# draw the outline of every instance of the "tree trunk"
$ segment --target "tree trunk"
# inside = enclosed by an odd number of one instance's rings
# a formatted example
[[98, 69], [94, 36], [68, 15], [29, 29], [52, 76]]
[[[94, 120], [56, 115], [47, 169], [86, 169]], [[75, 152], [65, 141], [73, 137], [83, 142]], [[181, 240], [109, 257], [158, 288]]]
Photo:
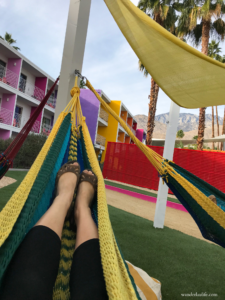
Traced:
[[[214, 108], [212, 105], [212, 138], [216, 137], [215, 136], [214, 131]], [[212, 147], [214, 151], [215, 146], [213, 142], [212, 145], [214, 147]]]
[[[148, 117], [147, 128], [146, 145], [151, 145], [152, 140], [153, 136], [153, 133], [155, 125], [155, 118], [157, 101], [158, 97], [159, 87], [152, 77], [151, 79], [151, 82], [150, 99]], [[158, 23], [158, 24], [163, 25], [163, 23], [159, 13], [157, 14], [155, 14], [153, 19]]]
[[[224, 112], [223, 125], [222, 134], [225, 134], [225, 106], [224, 108]], [[224, 148], [224, 150], [225, 150], [225, 149]]]
[[[225, 132], [225, 106], [224, 109], [224, 115], [223, 122], [222, 133], [224, 136]], [[225, 151], [225, 149], [223, 149], [223, 142], [221, 142], [221, 150]]]
[[[217, 136], [219, 136], [219, 127], [218, 114], [218, 110], [216, 105], [216, 115], [217, 129]], [[217, 145], [217, 150], [219, 150], [219, 141]]]
[[200, 150], [203, 150], [204, 135], [205, 125], [205, 112], [206, 108], [204, 107], [205, 108], [200, 108], [199, 111], [199, 120], [198, 133], [198, 137], [197, 142], [198, 148], [196, 149]]
[[209, 38], [210, 24], [210, 20], [207, 20], [203, 19], [202, 24], [203, 22], [202, 33], [202, 42], [201, 46], [202, 46], [201, 52], [206, 55], [208, 55], [208, 50]]
[[[199, 118], [198, 137], [197, 142], [198, 146], [198, 150], [203, 150], [204, 137], [205, 123], [205, 112], [206, 108], [204, 107], [205, 108], [200, 108], [199, 113]], [[210, 28], [210, 20], [204, 20], [203, 18], [202, 37], [202, 47], [201, 52], [206, 55], [208, 55], [209, 34]]]
[[147, 130], [146, 145], [150, 145], [152, 140], [152, 136], [154, 128], [154, 121], [153, 116], [155, 109], [154, 110], [155, 98], [155, 86], [156, 84], [153, 78], [151, 78], [151, 84], [150, 97], [149, 110], [148, 115]]

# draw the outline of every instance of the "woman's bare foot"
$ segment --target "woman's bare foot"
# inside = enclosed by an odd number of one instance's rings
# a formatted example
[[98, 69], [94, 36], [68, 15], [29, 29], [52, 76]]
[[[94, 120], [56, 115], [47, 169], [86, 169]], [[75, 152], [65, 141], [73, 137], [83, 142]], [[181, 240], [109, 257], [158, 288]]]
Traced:
[[[68, 172], [61, 175], [57, 183], [57, 195], [49, 209], [45, 213], [36, 224], [35, 226], [44, 226], [49, 228], [55, 232], [59, 237], [61, 239], [63, 225], [67, 214], [72, 202], [75, 188], [77, 183], [77, 175], [71, 172]], [[73, 163], [74, 167], [78, 165], [78, 163]]]
[[[91, 205], [94, 195], [94, 188], [89, 182], [85, 181], [84, 181], [80, 183], [78, 188], [77, 195], [75, 203], [75, 211], [74, 209], [75, 217], [75, 222], [77, 225], [77, 220], [80, 216], [81, 215], [83, 210], [86, 210], [91, 211], [90, 209]], [[95, 176], [91, 171], [85, 170], [84, 173], [94, 176]]]
[[[57, 198], [63, 199], [63, 200], [68, 207], [68, 210], [72, 202], [75, 188], [77, 183], [77, 175], [71, 172], [67, 172], [60, 176], [57, 187], [57, 197], [54, 199], [57, 200]], [[78, 166], [78, 163], [76, 162], [71, 165]]]
[[[74, 214], [76, 226], [77, 227], [76, 240], [75, 249], [76, 249], [82, 244], [87, 241], [91, 239], [99, 239], [97, 227], [92, 217], [91, 212], [91, 208], [90, 208], [94, 197], [95, 191], [95, 190], [93, 186], [90, 182], [84, 181], [79, 184], [75, 205]], [[96, 176], [90, 171], [85, 170], [84, 172], [89, 175]]]

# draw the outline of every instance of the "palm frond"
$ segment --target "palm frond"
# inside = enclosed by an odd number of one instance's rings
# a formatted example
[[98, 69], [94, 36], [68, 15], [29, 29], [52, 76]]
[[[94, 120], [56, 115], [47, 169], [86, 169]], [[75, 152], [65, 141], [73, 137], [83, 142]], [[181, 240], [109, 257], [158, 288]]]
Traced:
[[150, 74], [148, 72], [140, 60], [139, 60], [138, 64], [139, 66], [139, 70], [143, 72], [145, 77], [146, 77]]
[[18, 51], [21, 50], [19, 47], [13, 46], [14, 49]]
[[217, 39], [223, 41], [225, 36], [225, 22], [221, 19], [223, 18], [220, 18], [216, 20], [212, 23], [211, 28], [211, 36], [212, 36]]

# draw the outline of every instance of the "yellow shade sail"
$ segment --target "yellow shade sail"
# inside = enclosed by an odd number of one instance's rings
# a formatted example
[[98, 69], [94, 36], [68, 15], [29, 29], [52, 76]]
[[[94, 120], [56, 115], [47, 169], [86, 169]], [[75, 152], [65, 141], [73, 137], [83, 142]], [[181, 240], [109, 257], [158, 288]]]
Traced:
[[145, 67], [163, 91], [177, 104], [182, 107], [189, 108], [196, 108], [213, 106], [225, 104], [225, 65], [208, 57], [174, 36], [158, 24], [128, 0], [104, 0], [120, 29], [134, 51]]

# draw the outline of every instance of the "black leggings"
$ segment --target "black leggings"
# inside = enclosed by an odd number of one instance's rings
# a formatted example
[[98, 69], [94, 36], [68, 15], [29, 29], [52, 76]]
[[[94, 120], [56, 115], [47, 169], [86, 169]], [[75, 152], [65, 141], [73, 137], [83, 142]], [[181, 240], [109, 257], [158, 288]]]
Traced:
[[[1, 300], [52, 300], [53, 288], [57, 276], [59, 264], [61, 242], [57, 234], [46, 226], [36, 226], [30, 230], [16, 252], [7, 270], [3, 283]], [[99, 240], [97, 239], [91, 239], [80, 245], [74, 253], [70, 277], [70, 286], [71, 300], [96, 300], [108, 300], [101, 262]]]

